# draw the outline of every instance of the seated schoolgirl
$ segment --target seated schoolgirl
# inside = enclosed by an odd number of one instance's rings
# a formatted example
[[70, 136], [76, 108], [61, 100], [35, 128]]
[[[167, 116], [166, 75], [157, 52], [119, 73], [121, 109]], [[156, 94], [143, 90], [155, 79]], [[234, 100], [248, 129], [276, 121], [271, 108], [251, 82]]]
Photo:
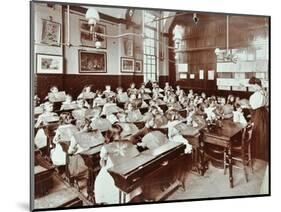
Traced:
[[96, 93], [96, 97], [93, 101], [93, 107], [99, 106], [103, 106], [106, 102], [106, 98], [103, 98], [103, 95], [101, 91], [99, 90], [97, 90]]
[[241, 123], [242, 124], [247, 125], [247, 122], [245, 116], [244, 118], [243, 110], [240, 104], [237, 103], [235, 109], [235, 111], [233, 111], [233, 122]]
[[127, 92], [128, 96], [131, 96], [132, 94], [137, 95], [137, 91], [138, 91], [136, 87], [135, 88], [135, 83], [131, 83], [130, 88], [127, 89]]
[[123, 88], [121, 87], [119, 87], [115, 90], [117, 90], [117, 93], [116, 98], [117, 102], [124, 103], [128, 101], [129, 99], [128, 94], [125, 92], [123, 92]]
[[58, 120], [58, 116], [57, 114], [53, 112], [53, 104], [50, 102], [45, 102], [43, 105], [43, 113], [40, 115], [38, 117], [36, 124], [35, 123], [35, 128], [38, 128], [42, 125], [49, 123], [47, 122], [52, 122], [52, 119], [57, 120]]
[[35, 146], [40, 149], [41, 148], [46, 147], [47, 143], [47, 137], [42, 127], [41, 129], [40, 126], [44, 126], [45, 125], [49, 123], [47, 122], [58, 121], [59, 119], [59, 118], [57, 114], [53, 112], [53, 104], [49, 102], [45, 102], [43, 105], [43, 110], [44, 112], [40, 115], [39, 116], [36, 123], [34, 127], [36, 128], [40, 128], [36, 133], [34, 140]]
[[73, 118], [76, 120], [76, 126], [79, 130], [83, 129], [84, 125], [85, 125], [86, 113], [88, 110], [88, 109], [85, 105], [86, 101], [83, 99], [78, 99], [77, 102], [77, 109], [73, 110], [72, 113]]
[[88, 85], [84, 86], [84, 87], [82, 91], [78, 96], [77, 99], [85, 99], [83, 100], [89, 99], [93, 99], [96, 95], [95, 93], [91, 91], [92, 87], [92, 85]]
[[55, 148], [51, 150], [51, 158], [52, 162], [55, 166], [59, 166], [66, 165], [66, 150], [63, 149], [63, 146], [68, 144], [71, 140], [71, 137], [75, 135], [74, 134], [78, 132], [78, 129], [74, 126], [76, 125], [71, 124], [72, 117], [71, 117], [70, 113], [65, 112], [60, 115], [60, 124], [53, 139], [53, 143], [55, 146]]
[[114, 97], [116, 95], [115, 92], [114, 93], [111, 89], [111, 86], [110, 85], [106, 85], [105, 88], [104, 92], [103, 90], [103, 96], [104, 94], [105, 98]]
[[195, 96], [194, 95], [193, 89], [190, 89], [188, 95], [186, 96], [190, 99], [191, 99]]
[[101, 115], [102, 109], [99, 107], [94, 107], [93, 110], [93, 118], [91, 120], [91, 125], [90, 125], [93, 129], [97, 129], [101, 131], [102, 133], [107, 131], [107, 130], [111, 128], [112, 125], [110, 121], [107, 119], [105, 114]]
[[60, 110], [70, 110], [77, 109], [78, 107], [77, 103], [75, 102], [77, 101], [72, 101], [72, 96], [68, 94], [67, 96], [66, 94], [66, 98], [65, 100], [62, 104]]
[[175, 93], [178, 97], [180, 94], [182, 89], [181, 88], [179, 84], [178, 86], [177, 84]]
[[[95, 200], [97, 204], [119, 204], [119, 190], [116, 186], [114, 181], [112, 177], [107, 170], [112, 167], [123, 163], [129, 159], [139, 154], [139, 152], [134, 145], [127, 142], [122, 142], [120, 141], [122, 129], [119, 125], [113, 125], [112, 129], [108, 130], [105, 136], [106, 138], [106, 144], [102, 148], [100, 152], [100, 159], [101, 169], [97, 176], [95, 180]], [[125, 202], [129, 202], [136, 197], [142, 194], [142, 189], [139, 187], [129, 193], [125, 193]]]
[[168, 135], [169, 141], [173, 142], [177, 142], [182, 143], [186, 145], [185, 152], [186, 154], [190, 154], [192, 151], [192, 147], [187, 140], [187, 139], [184, 138], [176, 128], [175, 126], [180, 123], [179, 122], [179, 121], [175, 119], [175, 113], [172, 111], [167, 111], [165, 114], [166, 118], [167, 116], [168, 121], [167, 125], [168, 129]]
[[126, 120], [129, 122], [137, 122], [142, 120], [143, 118], [143, 117], [139, 109], [137, 108], [135, 104], [131, 103], [129, 103], [128, 106], [127, 110], [125, 111], [127, 114]]

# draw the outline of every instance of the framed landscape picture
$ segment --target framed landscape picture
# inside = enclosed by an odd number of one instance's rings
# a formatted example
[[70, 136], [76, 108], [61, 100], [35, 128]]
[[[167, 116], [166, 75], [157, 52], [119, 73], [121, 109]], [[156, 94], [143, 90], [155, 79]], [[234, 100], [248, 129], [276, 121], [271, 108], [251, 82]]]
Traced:
[[[99, 48], [102, 49], [106, 49], [107, 47], [107, 43], [105, 38], [99, 35], [95, 35], [97, 36], [94, 38], [94, 34], [90, 32], [90, 26], [87, 21], [80, 19], [80, 41], [82, 46], [92, 47], [95, 48], [95, 43], [94, 39], [100, 41], [101, 45]], [[101, 34], [106, 34], [106, 26], [101, 24], [96, 24], [93, 31]]]
[[131, 58], [121, 57], [121, 72], [125, 72], [132, 73], [134, 72], [134, 61], [135, 63], [134, 59]]
[[63, 72], [63, 57], [59, 55], [38, 54], [37, 54], [37, 59], [36, 57], [37, 68], [36, 72], [39, 74], [62, 74]]
[[42, 43], [50, 45], [54, 45], [59, 46], [61, 41], [61, 26], [59, 23], [52, 21], [44, 19], [42, 19], [42, 30], [41, 43]]
[[103, 73], [107, 72], [107, 63], [106, 65], [107, 59], [106, 52], [91, 52], [87, 51], [79, 50], [79, 54], [78, 52], [79, 58], [79, 72], [82, 73]]

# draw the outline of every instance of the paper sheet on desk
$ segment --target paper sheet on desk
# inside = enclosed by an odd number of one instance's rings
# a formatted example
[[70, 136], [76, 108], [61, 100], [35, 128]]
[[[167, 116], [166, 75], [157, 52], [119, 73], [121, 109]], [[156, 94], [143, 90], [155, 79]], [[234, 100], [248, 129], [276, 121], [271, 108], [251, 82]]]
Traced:
[[177, 125], [176, 128], [180, 133], [181, 134], [185, 136], [194, 136], [198, 134], [199, 132], [199, 130], [191, 126], [189, 126], [183, 123], [181, 123]]
[[82, 132], [76, 133], [74, 136], [75, 141], [76, 139], [77, 144], [78, 144], [84, 149], [86, 149], [103, 144], [104, 142], [104, 138], [100, 132], [98, 131], [94, 132]]
[[61, 102], [65, 101], [66, 97], [66, 95], [65, 91], [61, 91], [57, 93], [48, 93], [48, 97], [50, 102]]
[[162, 133], [159, 131], [153, 131], [149, 133], [142, 138], [142, 142], [147, 148], [152, 149], [158, 148], [160, 146], [169, 142], [167, 137]]

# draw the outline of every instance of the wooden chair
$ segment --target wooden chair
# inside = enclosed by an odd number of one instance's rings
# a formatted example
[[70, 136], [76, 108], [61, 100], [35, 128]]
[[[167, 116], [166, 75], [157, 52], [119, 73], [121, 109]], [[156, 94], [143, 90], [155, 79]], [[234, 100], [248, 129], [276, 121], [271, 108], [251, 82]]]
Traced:
[[[242, 136], [240, 141], [233, 142], [232, 151], [232, 161], [240, 163], [244, 166], [242, 167], [241, 167], [235, 164], [232, 166], [234, 167], [242, 169], [243, 168], [246, 181], [247, 183], [248, 181], [248, 177], [247, 166], [250, 166], [253, 173], [253, 164], [251, 152], [251, 144], [253, 127], [253, 123], [249, 123], [244, 129], [242, 133]], [[224, 153], [224, 174], [226, 173], [226, 169], [229, 164], [228, 161], [228, 157], [227, 153]]]

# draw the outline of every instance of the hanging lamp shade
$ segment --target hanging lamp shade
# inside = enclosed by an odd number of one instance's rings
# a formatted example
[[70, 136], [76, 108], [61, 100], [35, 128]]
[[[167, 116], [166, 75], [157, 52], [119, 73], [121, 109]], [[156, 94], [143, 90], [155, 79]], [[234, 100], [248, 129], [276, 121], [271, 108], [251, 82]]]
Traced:
[[91, 7], [87, 10], [85, 17], [88, 21], [89, 26], [90, 25], [94, 25], [98, 22], [99, 22], [100, 19], [98, 11], [95, 8]]

